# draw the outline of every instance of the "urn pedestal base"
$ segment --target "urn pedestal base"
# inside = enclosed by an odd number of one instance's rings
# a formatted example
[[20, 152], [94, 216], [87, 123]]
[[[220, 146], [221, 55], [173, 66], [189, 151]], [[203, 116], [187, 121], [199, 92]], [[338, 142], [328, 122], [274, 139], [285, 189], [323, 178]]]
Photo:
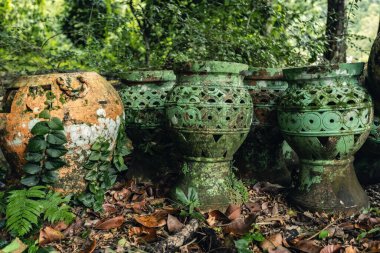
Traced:
[[243, 201], [245, 189], [244, 185], [236, 179], [231, 169], [231, 161], [210, 162], [206, 161], [192, 161], [186, 160], [183, 165], [182, 172], [183, 170], [183, 177], [178, 187], [182, 189], [186, 193], [189, 187], [193, 188], [197, 191], [202, 211], [218, 210], [223, 211], [227, 208], [229, 204], [241, 204]]
[[312, 211], [322, 211], [326, 212], [339, 211], [349, 214], [356, 212], [363, 208], [368, 207], [368, 197], [359, 183], [354, 170], [353, 163], [354, 157], [343, 160], [301, 160], [301, 167], [297, 184], [293, 191], [289, 195], [290, 200], [298, 207]]

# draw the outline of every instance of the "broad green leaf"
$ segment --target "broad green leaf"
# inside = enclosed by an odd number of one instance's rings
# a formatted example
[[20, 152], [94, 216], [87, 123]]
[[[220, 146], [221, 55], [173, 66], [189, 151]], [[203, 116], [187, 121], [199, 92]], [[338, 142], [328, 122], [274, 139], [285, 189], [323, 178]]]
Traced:
[[60, 157], [64, 155], [68, 152], [67, 149], [63, 148], [48, 148], [47, 150], [46, 148], [46, 153], [49, 157], [56, 158]]
[[47, 135], [47, 142], [54, 145], [62, 145], [66, 143], [67, 141], [66, 137], [64, 133], [60, 131], [56, 131]]
[[89, 160], [92, 161], [99, 161], [102, 155], [100, 152], [96, 151], [92, 151], [89, 157]]
[[58, 179], [58, 174], [54, 171], [47, 171], [47, 173], [46, 171], [42, 177], [42, 181], [45, 183], [49, 183], [48, 184], [56, 182]]
[[46, 149], [47, 145], [47, 143], [44, 138], [43, 136], [35, 136], [30, 139], [27, 147], [27, 151], [32, 152], [40, 152]]
[[53, 117], [48, 123], [48, 127], [49, 125], [50, 129], [55, 130], [64, 130], [64, 127], [62, 122], [59, 118], [55, 117]]
[[27, 161], [32, 162], [40, 162], [44, 157], [44, 155], [40, 153], [37, 153], [27, 152], [25, 158]]
[[40, 179], [37, 175], [31, 175], [33, 176], [28, 176], [21, 179], [21, 184], [25, 185], [30, 187], [33, 186], [37, 185], [39, 183]]
[[37, 164], [30, 163], [26, 163], [23, 167], [22, 170], [28, 174], [32, 174], [32, 175], [36, 174], [42, 170], [41, 166], [40, 166]]
[[44, 110], [39, 114], [39, 118], [48, 119], [50, 119], [50, 112], [48, 110]]
[[52, 158], [48, 159], [45, 163], [45, 168], [48, 170], [55, 170], [62, 167], [66, 165], [66, 162], [63, 160], [59, 158]]
[[175, 193], [176, 197], [180, 202], [180, 203], [184, 205], [188, 205], [189, 203], [189, 201], [187, 197], [183, 191], [181, 190], [183, 189], [177, 188], [176, 187], [176, 191]]
[[96, 141], [98, 142], [96, 142], [91, 146], [91, 150], [94, 151], [100, 151], [101, 147], [102, 147], [100, 142]]
[[95, 181], [97, 178], [98, 175], [97, 172], [98, 171], [92, 170], [90, 171], [86, 174], [85, 179], [91, 181]]
[[50, 132], [50, 127], [49, 129], [48, 124], [46, 121], [42, 121], [37, 123], [36, 123], [32, 129], [31, 128], [31, 133], [34, 135], [42, 135], [42, 136]]

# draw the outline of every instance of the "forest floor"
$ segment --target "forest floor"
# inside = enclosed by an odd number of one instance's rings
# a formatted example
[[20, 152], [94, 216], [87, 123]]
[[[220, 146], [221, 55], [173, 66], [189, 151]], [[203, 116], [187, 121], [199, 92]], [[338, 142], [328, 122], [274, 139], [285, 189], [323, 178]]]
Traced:
[[161, 197], [162, 190], [147, 184], [138, 184], [134, 182], [120, 183], [107, 193], [106, 201], [103, 206], [104, 212], [100, 214], [80, 207], [75, 208], [77, 218], [75, 222], [69, 226], [58, 224], [53, 227], [46, 227], [40, 231], [40, 243], [52, 246], [59, 252], [104, 253], [125, 252], [236, 252], [258, 252], [281, 253], [291, 252], [322, 253], [344, 252], [348, 253], [361, 252], [380, 252], [380, 185], [375, 185], [365, 188], [371, 200], [371, 208], [350, 217], [345, 217], [339, 214], [329, 215], [322, 213], [301, 212], [290, 206], [285, 197], [285, 190], [280, 186], [267, 183], [258, 183], [248, 188], [250, 201], [241, 206], [230, 205], [225, 213], [214, 211], [200, 215], [196, 210], [190, 215], [179, 208], [177, 204], [170, 200]]

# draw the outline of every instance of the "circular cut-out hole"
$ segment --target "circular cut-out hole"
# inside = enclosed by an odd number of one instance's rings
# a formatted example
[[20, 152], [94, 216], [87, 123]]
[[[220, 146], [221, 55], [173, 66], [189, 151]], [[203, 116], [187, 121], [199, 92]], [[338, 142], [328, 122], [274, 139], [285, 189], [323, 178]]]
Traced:
[[334, 123], [334, 119], [330, 119], [330, 123]]

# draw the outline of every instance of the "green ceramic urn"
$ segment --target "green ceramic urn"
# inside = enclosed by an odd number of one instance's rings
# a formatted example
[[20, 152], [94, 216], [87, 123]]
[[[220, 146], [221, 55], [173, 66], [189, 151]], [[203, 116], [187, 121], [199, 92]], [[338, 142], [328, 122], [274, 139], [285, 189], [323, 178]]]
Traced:
[[314, 211], [342, 211], [348, 213], [354, 212], [368, 206], [368, 198], [359, 183], [355, 174], [353, 164], [353, 156], [363, 144], [369, 134], [371, 125], [373, 121], [373, 111], [371, 98], [363, 87], [359, 85], [358, 79], [363, 70], [364, 63], [353, 63], [328, 66], [319, 66], [285, 69], [283, 73], [290, 86], [281, 98], [278, 109], [278, 119], [282, 133], [286, 140], [299, 156], [301, 167], [293, 190], [289, 196], [296, 205], [302, 208]]
[[192, 186], [198, 193], [202, 210], [224, 209], [231, 203], [240, 204], [246, 188], [236, 180], [231, 170], [231, 164], [233, 156], [245, 139], [249, 131], [252, 120], [252, 103], [250, 95], [243, 85], [243, 77], [240, 72], [248, 69], [247, 65], [236, 63], [212, 61], [204, 62], [190, 62], [177, 64], [174, 70], [177, 76], [177, 81], [175, 86], [168, 96], [166, 104], [166, 113], [169, 124], [175, 134], [184, 159], [183, 171], [184, 177], [178, 186], [185, 192]]
[[373, 44], [369, 58], [368, 65], [367, 77], [365, 82], [371, 95], [372, 95], [375, 109], [374, 123], [372, 124], [370, 134], [362, 149], [358, 153], [356, 156], [355, 166], [359, 180], [362, 184], [374, 184], [380, 182], [380, 161], [378, 158], [380, 154], [380, 118], [378, 117], [380, 114], [380, 63], [379, 59], [380, 55], [380, 36], [379, 34]]
[[239, 170], [240, 176], [247, 179], [254, 179], [260, 181], [267, 181], [288, 186], [291, 182], [291, 177], [283, 153], [283, 144], [284, 140], [280, 132], [277, 121], [277, 104], [280, 96], [287, 89], [288, 85], [283, 76], [282, 69], [270, 68], [251, 68], [245, 73], [244, 84], [252, 98], [254, 111], [251, 129], [245, 141], [238, 151], [235, 156], [235, 164]]
[[125, 111], [125, 118], [126, 132], [131, 139], [135, 148], [130, 167], [127, 173], [127, 177], [131, 177], [145, 181], [157, 181], [161, 180], [163, 176], [171, 170], [172, 164], [175, 160], [168, 157], [168, 153], [173, 154], [170, 149], [172, 141], [166, 130], [166, 126], [165, 109], [164, 105], [167, 94], [173, 87], [175, 83], [176, 77], [173, 71], [169, 70], [138, 70], [118, 73], [117, 78], [121, 79], [118, 83], [118, 91], [123, 102]]

